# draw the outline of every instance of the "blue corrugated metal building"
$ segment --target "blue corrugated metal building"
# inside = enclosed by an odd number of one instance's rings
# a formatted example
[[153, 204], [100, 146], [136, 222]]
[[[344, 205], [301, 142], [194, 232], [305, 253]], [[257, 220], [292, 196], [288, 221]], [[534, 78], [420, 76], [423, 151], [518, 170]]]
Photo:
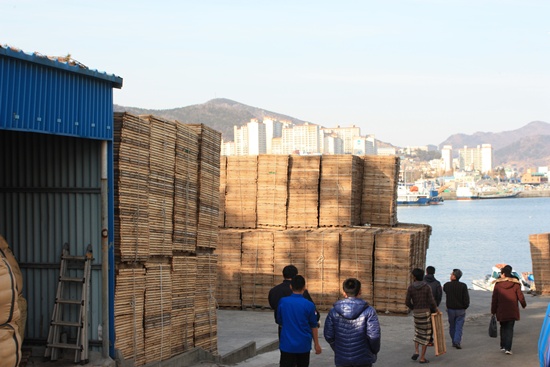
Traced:
[[[23, 294], [28, 303], [24, 345], [45, 345], [57, 288], [61, 251], [64, 243], [68, 243], [72, 254], [83, 255], [88, 244], [92, 245], [94, 256], [91, 281], [89, 332], [92, 347], [103, 347], [104, 356], [108, 340], [109, 356], [114, 357], [114, 267], [113, 236], [114, 220], [113, 173], [113, 88], [122, 88], [122, 78], [90, 69], [68, 57], [48, 57], [37, 53], [31, 54], [6, 46], [0, 46], [0, 235], [4, 236], [18, 260], [24, 279]], [[101, 342], [99, 332], [109, 329], [109, 338]]]

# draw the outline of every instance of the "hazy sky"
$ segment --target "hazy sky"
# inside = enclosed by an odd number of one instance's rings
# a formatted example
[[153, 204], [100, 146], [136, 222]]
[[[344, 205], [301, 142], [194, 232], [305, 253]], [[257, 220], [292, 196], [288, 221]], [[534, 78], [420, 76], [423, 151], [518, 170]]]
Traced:
[[167, 109], [203, 103], [214, 98], [226, 98], [326, 126], [360, 126], [362, 134], [375, 134], [378, 139], [400, 146], [438, 144], [454, 133], [497, 132], [517, 129], [534, 120], [550, 122], [550, 0], [393, 0], [361, 1], [285, 0], [213, 1], [65, 0], [0, 0], [0, 44], [17, 47], [28, 53], [37, 52], [48, 55], [70, 55], [90, 68], [123, 77], [123, 88], [114, 92], [115, 104], [153, 109]]

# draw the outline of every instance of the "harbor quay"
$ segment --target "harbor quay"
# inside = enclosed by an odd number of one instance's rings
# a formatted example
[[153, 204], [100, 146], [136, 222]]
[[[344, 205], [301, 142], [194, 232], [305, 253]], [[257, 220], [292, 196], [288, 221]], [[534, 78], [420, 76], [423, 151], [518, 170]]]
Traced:
[[[444, 298], [439, 309], [443, 313], [445, 333], [446, 353], [436, 357], [434, 347], [429, 348], [426, 356], [430, 361], [430, 365], [438, 365], [450, 367], [478, 366], [483, 367], [500, 366], [539, 366], [538, 347], [538, 340], [545, 314], [550, 301], [550, 296], [533, 296], [526, 293], [527, 308], [521, 310], [521, 320], [515, 323], [512, 355], [506, 355], [499, 349], [499, 338], [492, 338], [488, 336], [492, 292], [469, 290], [471, 304], [467, 311], [461, 351], [453, 348], [449, 339], [447, 317]], [[203, 360], [188, 366], [215, 367], [227, 366], [250, 367], [275, 367], [279, 365], [279, 354], [277, 338], [277, 330], [271, 310], [246, 311], [234, 310], [218, 310], [218, 346], [219, 356], [217, 360]], [[414, 349], [413, 338], [414, 332], [412, 315], [387, 315], [379, 312], [382, 336], [382, 346], [375, 367], [388, 367], [412, 365], [419, 363], [411, 359]], [[322, 335], [324, 322], [327, 312], [322, 312], [319, 337], [323, 352], [317, 356], [312, 351], [310, 367], [334, 366], [334, 354]]]

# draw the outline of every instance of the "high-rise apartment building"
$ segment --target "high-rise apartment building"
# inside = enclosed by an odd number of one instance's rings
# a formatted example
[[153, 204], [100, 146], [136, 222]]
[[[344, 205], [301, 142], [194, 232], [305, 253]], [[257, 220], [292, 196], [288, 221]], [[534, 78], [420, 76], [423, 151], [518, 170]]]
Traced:
[[444, 145], [442, 149], [441, 150], [441, 155], [443, 162], [443, 168], [445, 172], [451, 171], [453, 168], [452, 164], [453, 160], [452, 153], [452, 146], [450, 145]]
[[323, 128], [323, 131], [327, 134], [335, 133], [339, 137], [343, 140], [344, 154], [353, 154], [354, 144], [355, 144], [354, 139], [361, 136], [360, 127], [353, 126], [351, 127], [341, 127], [339, 126], [335, 128]]
[[227, 142], [222, 140], [221, 147], [221, 155], [224, 156], [231, 156], [236, 155], [235, 147], [235, 143], [232, 141]]
[[281, 137], [277, 138], [274, 138], [272, 139], [271, 152], [270, 154], [283, 154], [282, 139]]
[[266, 136], [265, 141], [266, 139], [266, 154], [274, 154], [272, 146], [274, 138], [282, 138], [282, 133], [283, 123], [279, 121], [275, 121], [269, 118], [264, 118], [263, 122], [265, 126]]
[[475, 148], [469, 148], [465, 145], [463, 149], [459, 149], [459, 165], [460, 169], [467, 171], [478, 171], [484, 174], [492, 171], [493, 157], [493, 150], [491, 144], [483, 144], [478, 146]]
[[374, 135], [360, 136], [360, 128], [355, 126], [344, 128], [324, 128], [312, 123], [305, 123], [301, 125], [296, 125], [288, 121], [278, 121], [271, 118], [266, 118], [261, 122], [257, 119], [253, 119], [245, 125], [240, 127], [234, 126], [234, 142], [224, 142], [222, 146], [222, 155], [247, 155], [270, 154], [339, 154], [372, 155], [379, 154]]
[[249, 126], [245, 125], [240, 127], [234, 126], [234, 139], [235, 147], [234, 154], [240, 156], [244, 155], [248, 155], [248, 127]]
[[282, 140], [283, 154], [292, 154], [296, 153], [305, 154], [311, 154], [320, 153], [320, 127], [317, 125], [309, 123], [305, 123], [302, 125], [296, 125], [292, 127], [283, 127], [282, 132]]
[[322, 131], [320, 132], [321, 138], [321, 152], [324, 154], [330, 154], [332, 155], [343, 154], [343, 143], [342, 139], [335, 134], [326, 134]]
[[252, 120], [245, 125], [240, 127], [234, 126], [234, 142], [235, 144], [234, 155], [251, 155], [266, 154], [266, 125], [256, 119], [250, 119]]
[[352, 155], [377, 155], [377, 150], [376, 141], [373, 135], [370, 135], [366, 137], [357, 136], [353, 139], [354, 145], [353, 144]]
[[266, 153], [266, 127], [264, 123], [259, 121], [256, 119], [252, 119], [247, 125], [248, 135], [248, 155], [257, 155]]
[[492, 144], [482, 144], [481, 147], [481, 172], [484, 173], [488, 173], [492, 171], [493, 165], [493, 149], [491, 145]]

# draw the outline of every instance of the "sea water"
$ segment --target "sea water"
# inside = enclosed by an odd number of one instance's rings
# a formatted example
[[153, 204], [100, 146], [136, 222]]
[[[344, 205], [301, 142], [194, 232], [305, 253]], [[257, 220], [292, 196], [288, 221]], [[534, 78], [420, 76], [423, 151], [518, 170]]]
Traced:
[[490, 199], [463, 201], [447, 200], [442, 205], [422, 206], [398, 206], [398, 221], [402, 223], [418, 223], [433, 226], [427, 254], [426, 264], [436, 267], [436, 277], [442, 284], [449, 280], [452, 269], [459, 268], [464, 272], [461, 281], [472, 287], [472, 280], [483, 278], [492, 271], [492, 265], [503, 263], [511, 265], [516, 272], [532, 271], [532, 265], [529, 240], [529, 234], [550, 233], [550, 198], [513, 198], [509, 199]]

